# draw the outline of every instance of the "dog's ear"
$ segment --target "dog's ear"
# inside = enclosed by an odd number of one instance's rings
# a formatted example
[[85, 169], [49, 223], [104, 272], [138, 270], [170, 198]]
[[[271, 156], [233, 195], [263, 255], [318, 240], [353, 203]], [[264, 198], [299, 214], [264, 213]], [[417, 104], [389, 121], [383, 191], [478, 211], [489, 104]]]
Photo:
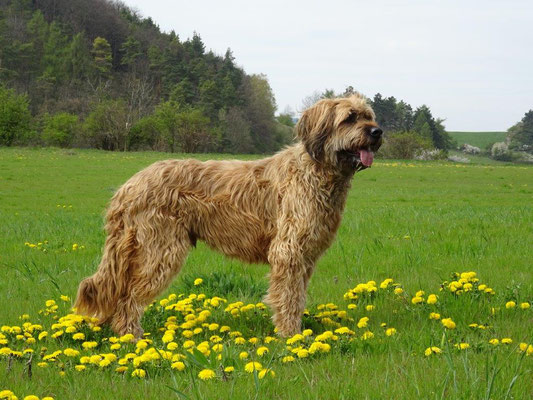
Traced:
[[332, 134], [335, 116], [334, 109], [334, 104], [330, 99], [320, 101], [312, 107], [304, 111], [296, 126], [296, 135], [303, 143], [307, 151], [313, 160], [317, 162], [322, 162], [324, 155], [324, 145], [328, 137]]

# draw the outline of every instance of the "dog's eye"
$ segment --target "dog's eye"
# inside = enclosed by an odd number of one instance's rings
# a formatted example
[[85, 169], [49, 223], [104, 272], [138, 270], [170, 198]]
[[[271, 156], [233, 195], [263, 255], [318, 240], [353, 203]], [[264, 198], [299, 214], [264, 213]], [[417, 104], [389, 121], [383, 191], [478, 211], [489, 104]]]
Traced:
[[344, 122], [349, 123], [353, 123], [355, 122], [357, 118], [357, 114], [355, 112], [351, 112], [345, 120]]

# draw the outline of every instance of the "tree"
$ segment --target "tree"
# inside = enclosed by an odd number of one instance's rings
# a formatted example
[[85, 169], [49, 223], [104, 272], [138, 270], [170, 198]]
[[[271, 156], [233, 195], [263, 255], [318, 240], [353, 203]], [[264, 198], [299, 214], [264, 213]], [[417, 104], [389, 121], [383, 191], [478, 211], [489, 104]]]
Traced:
[[100, 78], [107, 78], [109, 75], [111, 70], [112, 64], [111, 47], [109, 43], [106, 39], [101, 37], [94, 38], [92, 52], [94, 60], [94, 64]]
[[246, 117], [250, 124], [252, 141], [257, 152], [268, 152], [275, 151], [277, 148], [273, 133], [274, 129], [274, 113], [276, 109], [275, 100], [270, 86], [265, 75], [252, 75], [246, 79], [244, 88], [246, 101], [245, 108]]
[[13, 90], [0, 86], [0, 145], [10, 146], [15, 143], [23, 144], [32, 136], [31, 124], [32, 118], [29, 109], [28, 100], [26, 96], [17, 95]]
[[93, 111], [89, 114], [84, 123], [84, 129], [88, 143], [93, 147], [105, 150], [123, 150], [127, 149], [127, 139], [130, 128], [128, 125], [127, 108], [126, 101], [121, 100], [107, 100], [97, 104]]
[[69, 147], [72, 143], [78, 128], [78, 117], [75, 115], [63, 112], [52, 116], [48, 115], [45, 115], [43, 124], [42, 139], [47, 145], [63, 147]]
[[513, 149], [525, 151], [533, 154], [533, 110], [529, 110], [518, 124], [513, 127], [509, 129], [508, 137], [511, 144], [510, 147]]

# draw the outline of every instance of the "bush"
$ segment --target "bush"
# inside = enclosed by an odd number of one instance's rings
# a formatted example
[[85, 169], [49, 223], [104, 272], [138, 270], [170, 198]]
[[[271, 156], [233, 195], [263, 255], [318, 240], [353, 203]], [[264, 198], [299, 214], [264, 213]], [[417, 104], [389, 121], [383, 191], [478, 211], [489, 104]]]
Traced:
[[447, 159], [448, 154], [446, 150], [440, 149], [433, 149], [429, 150], [420, 150], [416, 152], [414, 158], [418, 160], [443, 160]]
[[513, 155], [511, 151], [509, 150], [509, 146], [504, 142], [497, 142], [492, 146], [491, 153], [491, 158], [492, 158], [499, 161], [512, 161], [513, 159]]
[[432, 142], [428, 139], [420, 137], [416, 132], [395, 132], [387, 135], [383, 144], [379, 152], [380, 156], [384, 158], [395, 159], [413, 159], [416, 155], [433, 148]]
[[18, 95], [12, 90], [0, 86], [0, 145], [10, 146], [14, 144], [24, 144], [28, 142], [34, 134], [31, 128], [32, 117], [29, 110], [27, 97], [22, 95]]
[[46, 145], [62, 147], [68, 147], [71, 145], [79, 127], [78, 122], [78, 116], [63, 112], [52, 116], [46, 115], [44, 118], [43, 130], [41, 135], [42, 139]]
[[108, 100], [97, 104], [93, 111], [89, 114], [85, 121], [84, 126], [85, 138], [89, 146], [105, 150], [127, 150], [128, 122], [126, 105], [123, 100]]

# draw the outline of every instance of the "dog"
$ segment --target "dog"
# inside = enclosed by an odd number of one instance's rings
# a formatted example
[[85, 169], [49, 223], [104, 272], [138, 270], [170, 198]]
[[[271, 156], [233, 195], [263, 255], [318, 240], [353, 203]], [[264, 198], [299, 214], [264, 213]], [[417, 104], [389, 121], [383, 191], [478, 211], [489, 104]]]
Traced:
[[109, 323], [117, 335], [132, 333], [139, 339], [143, 333], [140, 321], [145, 307], [168, 286], [183, 264], [190, 249], [200, 240], [228, 256], [250, 263], [270, 263], [269, 288], [264, 300], [273, 310], [273, 322], [282, 337], [300, 332], [308, 283], [318, 260], [332, 242], [338, 229], [354, 173], [372, 166], [374, 154], [382, 143], [382, 132], [375, 120], [375, 114], [363, 96], [356, 94], [346, 98], [323, 99], [303, 112], [295, 127], [297, 143], [268, 158], [252, 161], [226, 161], [170, 160], [157, 162], [136, 174], [120, 187], [111, 200], [106, 217], [107, 236], [102, 259], [96, 273], [80, 282], [75, 307], [78, 313], [95, 317], [102, 323]]

